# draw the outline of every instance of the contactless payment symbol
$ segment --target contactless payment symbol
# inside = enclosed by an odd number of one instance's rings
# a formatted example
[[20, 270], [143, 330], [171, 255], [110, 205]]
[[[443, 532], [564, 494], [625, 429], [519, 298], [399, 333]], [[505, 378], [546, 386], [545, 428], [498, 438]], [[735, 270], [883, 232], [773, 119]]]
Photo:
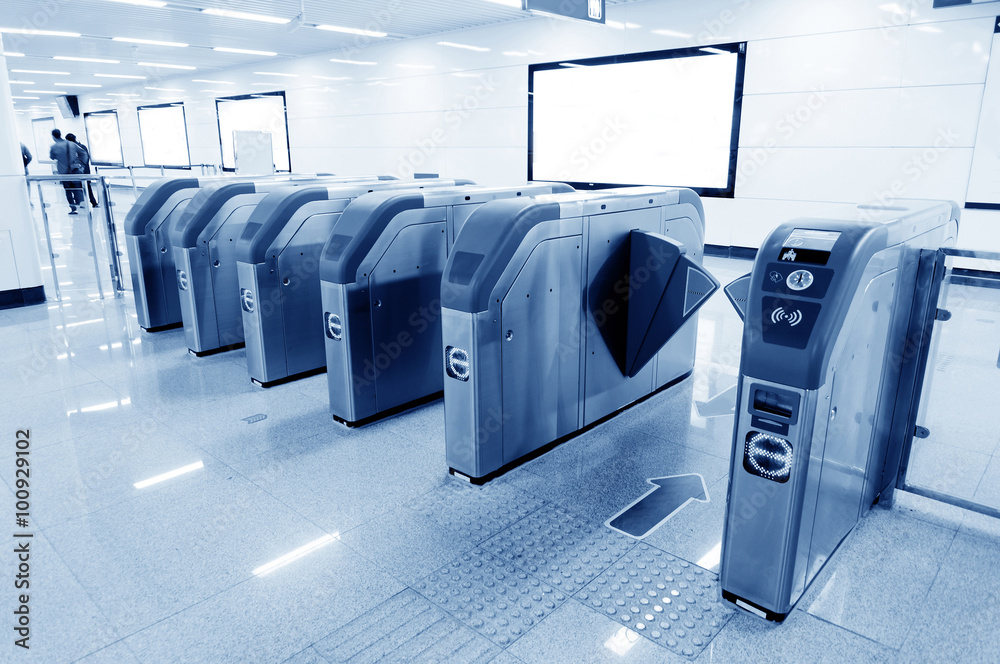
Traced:
[[780, 307], [774, 310], [771, 316], [771, 320], [773, 324], [787, 323], [789, 326], [794, 327], [800, 324], [803, 319], [803, 313], [799, 310], [795, 310], [787, 313], [784, 308]]

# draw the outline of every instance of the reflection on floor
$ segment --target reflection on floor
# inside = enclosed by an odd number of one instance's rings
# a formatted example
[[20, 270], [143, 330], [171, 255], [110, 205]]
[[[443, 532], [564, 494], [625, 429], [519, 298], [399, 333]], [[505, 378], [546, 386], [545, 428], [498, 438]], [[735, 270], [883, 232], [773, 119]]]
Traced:
[[[0, 312], [0, 415], [8, 441], [19, 427], [31, 430], [31, 651], [15, 650], [8, 630], [3, 662], [404, 662], [837, 662], [996, 661], [1000, 652], [997, 596], [1000, 591], [997, 522], [905, 495], [892, 510], [878, 510], [864, 521], [782, 627], [731, 611], [718, 603], [717, 572], [733, 416], [725, 405], [738, 371], [741, 324], [721, 292], [701, 311], [697, 368], [693, 377], [479, 489], [446, 476], [442, 403], [434, 403], [357, 431], [340, 427], [328, 416], [325, 375], [262, 391], [248, 381], [243, 350], [200, 359], [188, 355], [181, 329], [149, 335], [139, 331], [131, 300], [95, 300], [86, 262], [67, 266], [63, 302]], [[704, 477], [710, 500], [691, 504], [640, 542], [607, 528], [603, 522], [646, 492], [648, 478], [694, 472]], [[747, 271], [748, 262], [709, 258], [707, 265], [723, 283]], [[13, 451], [0, 466], [0, 501], [13, 506]], [[16, 597], [10, 586], [0, 599], [9, 627]], [[4, 546], [2, 570], [14, 569], [12, 547]]]

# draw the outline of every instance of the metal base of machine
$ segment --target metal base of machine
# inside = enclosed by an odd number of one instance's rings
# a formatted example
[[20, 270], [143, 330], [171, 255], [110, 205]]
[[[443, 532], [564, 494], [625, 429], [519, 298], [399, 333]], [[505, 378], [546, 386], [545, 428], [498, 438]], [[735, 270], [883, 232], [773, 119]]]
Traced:
[[321, 374], [326, 373], [327, 367], [323, 366], [315, 369], [288, 376], [268, 382], [263, 382], [251, 377], [251, 382], [263, 388], [268, 388]]
[[550, 442], [486, 475], [476, 478], [449, 467], [449, 474], [475, 485], [483, 485], [513, 469], [546, 453], [561, 444], [576, 437], [613, 418], [625, 411], [641, 403], [688, 378], [693, 373], [693, 369], [655, 390], [590, 424], [567, 435]]
[[241, 342], [204, 351], [195, 351], [192, 349], [188, 349], [190, 354], [200, 358], [209, 356], [224, 352], [245, 348], [245, 342]]
[[767, 620], [780, 623], [784, 621], [788, 614], [781, 614], [770, 611], [752, 602], [742, 599], [730, 592], [722, 590], [722, 599], [740, 608]]
[[411, 410], [426, 404], [443, 398], [444, 390], [425, 396], [361, 419], [354, 421], [348, 421], [335, 415], [332, 416], [333, 420], [350, 428], [358, 428], [400, 413]]
[[166, 325], [158, 326], [147, 328], [140, 326], [143, 331], [149, 333], [155, 333], [174, 329], [183, 328], [183, 322], [177, 322]]

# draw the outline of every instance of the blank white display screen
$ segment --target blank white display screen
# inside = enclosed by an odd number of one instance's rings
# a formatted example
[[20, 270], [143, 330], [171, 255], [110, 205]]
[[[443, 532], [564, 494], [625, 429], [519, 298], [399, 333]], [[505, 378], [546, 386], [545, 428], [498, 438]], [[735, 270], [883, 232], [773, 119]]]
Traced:
[[729, 187], [733, 130], [737, 118], [734, 105], [740, 56], [734, 52], [587, 66], [563, 66], [533, 71], [532, 179], [585, 183], [683, 186], [702, 189], [725, 189]]
[[49, 149], [54, 142], [51, 133], [55, 126], [55, 122], [53, 118], [40, 118], [33, 119], [31, 124], [35, 148], [34, 157], [36, 161], [43, 163], [54, 163], [49, 158]]
[[217, 103], [223, 161], [224, 168], [235, 169], [234, 142], [234, 131], [259, 131], [271, 133], [275, 171], [290, 171], [290, 165], [287, 136], [287, 124], [285, 110], [284, 97], [277, 95], [264, 95], [248, 99], [231, 100], [219, 99]]
[[84, 120], [91, 160], [93, 164], [116, 165], [123, 165], [123, 154], [117, 112], [111, 111], [85, 114]]
[[137, 110], [144, 162], [146, 166], [190, 167], [190, 160], [184, 107], [180, 104], [168, 106], [144, 107]]

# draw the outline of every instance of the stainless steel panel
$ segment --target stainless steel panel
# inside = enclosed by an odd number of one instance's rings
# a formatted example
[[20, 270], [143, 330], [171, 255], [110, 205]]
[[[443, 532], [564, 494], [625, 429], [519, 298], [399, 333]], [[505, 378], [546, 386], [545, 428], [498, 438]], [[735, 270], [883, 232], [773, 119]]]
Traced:
[[[318, 272], [320, 255], [336, 221], [340, 218], [340, 211], [311, 215], [303, 219], [296, 214], [285, 229], [292, 231], [298, 222], [298, 229], [277, 256], [277, 288], [282, 292], [277, 301], [281, 311], [282, 335], [278, 338], [264, 337], [263, 342], [267, 348], [282, 342], [287, 364], [287, 377], [326, 367], [322, 302]], [[268, 264], [272, 260], [269, 253]]]
[[218, 337], [214, 314], [204, 315], [212, 310], [211, 270], [206, 253], [198, 248], [183, 248], [174, 246], [173, 250], [177, 276], [180, 302], [186, 341], [190, 350], [201, 352], [217, 347], [214, 343], [202, 343], [203, 339], [217, 340]]
[[[510, 418], [503, 412], [501, 366], [502, 362], [500, 312], [499, 304], [493, 309], [478, 315], [446, 309], [442, 310], [442, 351], [451, 346], [464, 350], [469, 354], [470, 372], [469, 380], [463, 381], [444, 375], [446, 437], [446, 456], [450, 468], [471, 477], [481, 477], [504, 466], [503, 425]], [[440, 371], [445, 372], [443, 356]]]
[[751, 377], [742, 377], [737, 408], [739, 414], [732, 447], [730, 479], [720, 573], [722, 587], [740, 597], [763, 606], [790, 609], [789, 597], [793, 580], [803, 497], [812, 474], [810, 466], [813, 424], [817, 396], [815, 392], [782, 388], [800, 395], [801, 402], [798, 423], [789, 427], [789, 433], [780, 437], [788, 440], [793, 448], [793, 465], [787, 482], [779, 483], [747, 472], [743, 466], [745, 442], [748, 434], [755, 428], [750, 425], [749, 406], [752, 384], [774, 385]]
[[582, 237], [573, 236], [542, 241], [537, 244], [502, 301], [502, 315], [503, 439], [503, 458], [505, 463], [513, 461], [552, 441], [578, 429], [579, 411], [578, 387], [580, 379], [579, 353], [582, 343], [583, 294], [580, 282], [582, 271]]
[[806, 584], [811, 580], [870, 505], [862, 505], [862, 498], [870, 451], [877, 442], [872, 440], [875, 419], [884, 397], [879, 390], [886, 352], [886, 344], [897, 274], [893, 269], [874, 278], [862, 295], [857, 317], [845, 325], [846, 340], [841, 355], [834, 364], [835, 379], [831, 399], [831, 413], [811, 543]]
[[447, 256], [446, 221], [408, 226], [399, 231], [370, 274], [373, 364], [377, 373], [376, 388], [377, 411], [384, 411], [442, 390], [441, 357], [441, 320], [435, 309], [440, 306], [441, 276]]
[[[282, 332], [280, 302], [280, 292], [274, 271], [265, 264], [253, 265], [238, 263], [237, 270], [241, 292], [241, 310], [245, 334], [247, 365], [250, 378], [263, 384], [287, 376], [283, 342], [266, 348], [262, 340], [267, 337], [280, 339]], [[247, 290], [250, 294], [248, 299], [245, 294]]]
[[[326, 328], [326, 316], [336, 316], [340, 324], [339, 336], [335, 337], [324, 329], [324, 334], [330, 410], [333, 415], [349, 422], [360, 420], [356, 403], [356, 391], [364, 391], [365, 385], [370, 386], [367, 392], [374, 395], [374, 373], [366, 375], [364, 371], [356, 373], [352, 370], [352, 348], [355, 338], [348, 330], [355, 319], [347, 305], [349, 296], [347, 285], [320, 282], [324, 328]], [[356, 339], [361, 344], [369, 344], [370, 336], [358, 335]], [[368, 313], [365, 309], [357, 318], [366, 324], [368, 317]], [[369, 408], [374, 409], [374, 399], [371, 399]]]
[[[586, 315], [584, 425], [588, 425], [650, 393], [655, 375], [652, 363], [644, 368], [633, 379], [624, 376], [606, 341], [605, 335], [614, 334], [614, 330], [600, 329], [608, 324], [609, 316], [625, 317], [616, 301], [623, 289], [627, 292], [630, 286], [627, 276], [629, 271], [629, 234], [631, 230], [661, 231], [661, 209], [656, 207], [591, 217], [587, 226], [589, 230], [586, 279], [588, 298]], [[617, 325], [624, 334], [626, 320], [623, 320]], [[630, 288], [641, 288], [637, 281]], [[618, 341], [624, 348], [624, 337]]]

